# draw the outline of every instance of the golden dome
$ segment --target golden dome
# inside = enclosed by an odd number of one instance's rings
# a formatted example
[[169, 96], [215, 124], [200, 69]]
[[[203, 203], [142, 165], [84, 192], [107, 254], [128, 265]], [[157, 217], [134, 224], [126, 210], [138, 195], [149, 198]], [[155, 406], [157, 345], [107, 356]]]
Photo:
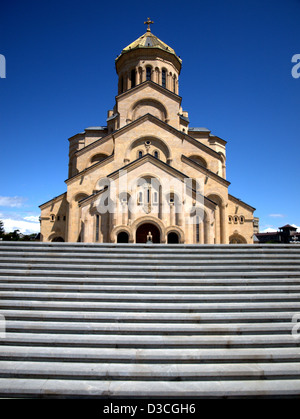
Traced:
[[181, 65], [182, 61], [178, 56], [177, 56], [174, 49], [173, 49], [162, 41], [157, 37], [148, 29], [147, 32], [123, 49], [122, 53], [116, 58], [116, 61], [124, 54], [130, 51], [135, 50], [140, 48], [159, 49], [174, 55], [178, 60]]

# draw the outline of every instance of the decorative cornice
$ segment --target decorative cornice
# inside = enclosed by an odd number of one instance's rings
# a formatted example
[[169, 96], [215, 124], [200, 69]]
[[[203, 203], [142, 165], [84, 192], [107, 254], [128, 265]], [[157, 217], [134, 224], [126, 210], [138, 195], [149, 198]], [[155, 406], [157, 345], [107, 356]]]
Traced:
[[194, 161], [188, 157], [184, 155], [182, 155], [181, 159], [188, 164], [195, 167], [203, 173], [228, 187], [231, 183], [225, 179], [208, 169]]

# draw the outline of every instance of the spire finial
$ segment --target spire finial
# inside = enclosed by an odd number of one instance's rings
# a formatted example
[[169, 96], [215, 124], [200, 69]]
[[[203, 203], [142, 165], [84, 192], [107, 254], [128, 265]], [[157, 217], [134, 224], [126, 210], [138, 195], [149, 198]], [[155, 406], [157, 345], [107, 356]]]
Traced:
[[148, 25], [147, 31], [151, 32], [150, 25], [155, 23], [148, 17], [147, 21], [146, 21], [143, 23]]

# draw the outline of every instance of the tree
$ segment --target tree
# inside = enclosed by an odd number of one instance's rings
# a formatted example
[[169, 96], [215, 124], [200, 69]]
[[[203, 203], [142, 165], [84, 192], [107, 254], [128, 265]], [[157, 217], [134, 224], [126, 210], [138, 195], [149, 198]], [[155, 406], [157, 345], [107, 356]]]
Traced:
[[2, 239], [5, 234], [4, 225], [2, 220], [0, 220], [0, 239], [1, 237]]

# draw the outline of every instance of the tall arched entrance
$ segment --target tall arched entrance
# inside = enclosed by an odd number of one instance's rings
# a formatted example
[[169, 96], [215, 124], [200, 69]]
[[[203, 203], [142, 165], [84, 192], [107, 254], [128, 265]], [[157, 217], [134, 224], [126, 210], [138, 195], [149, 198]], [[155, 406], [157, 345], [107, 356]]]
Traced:
[[160, 243], [160, 232], [159, 230], [154, 224], [150, 223], [144, 223], [139, 226], [136, 231], [136, 243], [146, 243], [147, 241], [147, 236], [150, 232], [152, 236], [152, 239], [153, 243]]

